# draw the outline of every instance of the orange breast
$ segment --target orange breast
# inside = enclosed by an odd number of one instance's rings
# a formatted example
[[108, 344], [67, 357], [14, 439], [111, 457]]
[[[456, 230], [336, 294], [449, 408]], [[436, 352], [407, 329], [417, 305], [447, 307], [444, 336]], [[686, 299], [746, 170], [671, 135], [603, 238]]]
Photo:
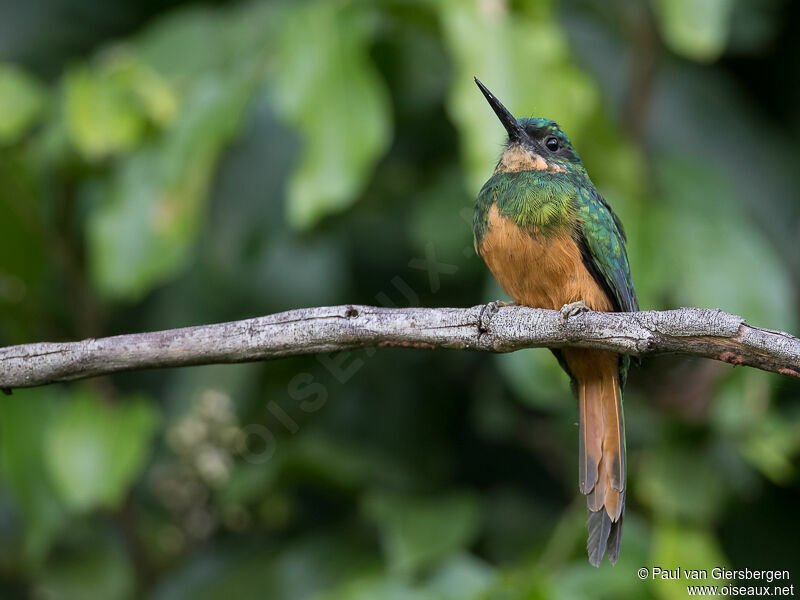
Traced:
[[593, 278], [583, 263], [580, 250], [568, 232], [546, 236], [521, 231], [514, 222], [500, 215], [496, 205], [492, 205], [488, 217], [488, 226], [479, 249], [487, 265], [504, 290], [519, 304], [538, 308], [559, 309], [565, 304], [582, 301], [592, 310], [611, 311], [612, 306], [604, 291]]

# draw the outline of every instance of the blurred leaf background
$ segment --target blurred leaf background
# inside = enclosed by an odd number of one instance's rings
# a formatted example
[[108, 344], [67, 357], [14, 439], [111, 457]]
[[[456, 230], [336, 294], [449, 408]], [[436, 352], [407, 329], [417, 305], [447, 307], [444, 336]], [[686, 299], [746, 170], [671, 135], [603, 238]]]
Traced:
[[[247, 2], [40, 0], [3, 6], [0, 18], [0, 344], [64, 340], [244, 318], [299, 307], [353, 302], [389, 306], [470, 306], [502, 295], [472, 250], [470, 216], [475, 195], [499, 156], [503, 131], [471, 81], [477, 74], [518, 116], [543, 115], [560, 121], [575, 142], [595, 182], [626, 224], [634, 279], [644, 308], [720, 307], [762, 326], [797, 333], [800, 280], [799, 72], [798, 3], [776, 0], [588, 1], [459, 0]], [[341, 600], [685, 598], [682, 584], [639, 581], [639, 566], [797, 568], [800, 429], [800, 385], [780, 376], [685, 358], [653, 358], [631, 374], [626, 397], [630, 491], [621, 562], [593, 570], [585, 560], [585, 508], [576, 486], [576, 417], [566, 378], [546, 350], [496, 356], [459, 352], [380, 349], [252, 364], [138, 373], [13, 393], [0, 409], [0, 595], [4, 598], [247, 598]]]

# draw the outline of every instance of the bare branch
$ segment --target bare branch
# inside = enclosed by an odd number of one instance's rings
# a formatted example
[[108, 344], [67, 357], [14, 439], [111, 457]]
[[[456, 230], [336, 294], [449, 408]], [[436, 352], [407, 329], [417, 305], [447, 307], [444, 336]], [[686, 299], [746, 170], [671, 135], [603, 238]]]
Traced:
[[705, 357], [800, 378], [800, 340], [786, 333], [749, 326], [740, 317], [720, 311], [694, 308], [632, 313], [586, 312], [563, 322], [558, 311], [512, 306], [497, 308], [485, 305], [468, 308], [418, 308], [396, 309], [354, 305], [300, 309], [248, 320], [64, 343], [39, 343], [0, 348], [0, 388], [7, 390], [73, 380], [130, 370], [221, 363], [246, 362], [372, 346], [467, 349], [494, 352], [508, 352], [524, 348], [576, 346], [611, 350], [636, 356], [660, 353], [676, 353]]

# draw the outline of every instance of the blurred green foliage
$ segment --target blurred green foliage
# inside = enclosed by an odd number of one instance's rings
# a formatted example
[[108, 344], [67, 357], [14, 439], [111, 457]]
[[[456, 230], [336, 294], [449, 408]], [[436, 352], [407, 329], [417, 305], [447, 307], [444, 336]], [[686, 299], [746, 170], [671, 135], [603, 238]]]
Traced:
[[[762, 326], [797, 332], [800, 273], [797, 151], [800, 134], [796, 3], [748, 0], [669, 1], [501, 0], [326, 1], [218, 3], [49, 0], [2, 7], [0, 53], [0, 344], [71, 339], [243, 318], [296, 307], [350, 302], [391, 306], [467, 306], [503, 296], [472, 249], [471, 206], [498, 156], [504, 133], [471, 80], [479, 75], [518, 116], [542, 115], [560, 121], [576, 144], [595, 182], [625, 223], [634, 278], [643, 307], [716, 306]], [[632, 372], [626, 396], [630, 491], [621, 562], [593, 570], [585, 559], [585, 508], [576, 486], [576, 418], [566, 378], [548, 352], [529, 350], [505, 356], [395, 349], [368, 350], [255, 364], [127, 374], [68, 385], [13, 391], [0, 410], [0, 598], [268, 598], [276, 600], [389, 600], [685, 598], [682, 582], [639, 581], [638, 568], [794, 568], [797, 564], [800, 385], [779, 376], [686, 358], [656, 358]]]

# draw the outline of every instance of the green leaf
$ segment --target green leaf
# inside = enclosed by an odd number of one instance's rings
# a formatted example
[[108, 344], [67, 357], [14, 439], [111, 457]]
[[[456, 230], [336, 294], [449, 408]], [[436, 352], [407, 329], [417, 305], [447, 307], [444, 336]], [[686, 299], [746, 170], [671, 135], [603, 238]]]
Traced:
[[[664, 201], [646, 214], [641, 225], [647, 228], [647, 238], [650, 242], [650, 271], [638, 274], [643, 277], [660, 278], [660, 297], [669, 299], [672, 306], [722, 307], [727, 311], [740, 315], [748, 321], [772, 328], [792, 331], [796, 321], [792, 300], [792, 285], [787, 266], [763, 234], [750, 223], [734, 186], [712, 165], [699, 163], [683, 156], [669, 155], [659, 161], [658, 181]], [[659, 276], [663, 273], [672, 273], [668, 279]], [[740, 285], [743, 276], [749, 284]], [[725, 210], [720, 210], [720, 203], [724, 203]]]
[[[226, 12], [205, 7], [189, 7], [166, 15], [159, 19], [133, 41], [138, 56], [171, 81], [179, 81], [190, 87], [192, 82], [206, 76], [211, 72], [221, 72], [231, 57], [229, 51], [230, 23]], [[213, 50], [209, 46], [209, 40], [214, 40]]]
[[287, 212], [290, 223], [297, 228], [308, 228], [328, 213], [342, 210], [353, 203], [389, 141], [390, 120], [387, 94], [377, 72], [369, 60], [369, 17], [361, 6], [318, 1], [302, 5], [294, 5], [285, 14], [276, 43], [275, 72], [270, 79], [278, 112], [300, 132], [304, 145], [302, 158], [289, 184]]
[[47, 229], [41, 224], [48, 207], [46, 203], [40, 202], [38, 182], [42, 179], [39, 170], [23, 157], [28, 153], [24, 151], [22, 153], [6, 152], [0, 160], [0, 258], [0, 344], [22, 343], [36, 338], [43, 315], [42, 296], [47, 297], [45, 289], [51, 263], [47, 251], [49, 239]]
[[480, 517], [479, 504], [474, 496], [463, 493], [457, 493], [430, 499], [409, 498], [377, 493], [367, 498], [364, 507], [367, 517], [376, 523], [380, 530], [382, 542], [391, 570], [397, 573], [406, 574], [439, 562], [444, 558], [467, 547], [478, 533]]
[[636, 489], [639, 497], [661, 516], [707, 523], [714, 519], [722, 507], [724, 501], [727, 485], [718, 468], [710, 462], [709, 453], [702, 448], [689, 448], [677, 446], [673, 442], [668, 445], [650, 448], [643, 457], [643, 463]]
[[652, 548], [652, 560], [650, 564], [666, 570], [680, 569], [680, 579], [662, 579], [659, 575], [649, 582], [659, 598], [666, 600], [684, 600], [687, 596], [687, 584], [695, 583], [702, 585], [716, 582], [707, 580], [691, 581], [684, 578], [684, 569], [706, 570], [709, 574], [714, 567], [725, 567], [726, 562], [718, 543], [713, 535], [702, 527], [690, 528], [667, 524], [662, 524], [655, 527]]
[[673, 51], [685, 57], [698, 61], [712, 61], [721, 55], [727, 43], [734, 0], [654, 0], [654, 12], [663, 37]]
[[[545, 553], [545, 560], [538, 565], [540, 569], [524, 575], [540, 590], [538, 595], [510, 597], [535, 597], [544, 600], [555, 598], [563, 600], [650, 598], [645, 592], [645, 585], [636, 577], [619, 577], [621, 572], [634, 574], [641, 566], [650, 564], [650, 540], [644, 524], [635, 512], [627, 508], [621, 554], [618, 563], [614, 566], [604, 563], [598, 568], [592, 567], [586, 558], [585, 544], [586, 536], [586, 511], [585, 502], [578, 502], [572, 506], [581, 510], [576, 521], [578, 528], [576, 536], [559, 526], [553, 534], [553, 541]], [[554, 562], [550, 557], [551, 547], [567, 543], [572, 547], [572, 561], [560, 564], [557, 558]], [[566, 540], [561, 537], [566, 532]]]
[[771, 374], [753, 369], [741, 369], [725, 378], [716, 391], [715, 400], [711, 406], [712, 422], [720, 434], [739, 435], [751, 430], [753, 424], [763, 420], [768, 413]]
[[3, 399], [2, 417], [0, 421], [0, 469], [4, 481], [10, 489], [24, 524], [23, 541], [23, 560], [36, 563], [44, 557], [54, 537], [65, 522], [66, 513], [54, 492], [53, 486], [45, 471], [45, 458], [43, 449], [45, 432], [57, 415], [57, 405], [61, 400], [51, 387], [34, 390], [16, 390], [12, 396]]
[[[314, 600], [445, 600], [442, 596], [426, 590], [420, 589], [399, 578], [391, 576], [372, 576], [357, 579], [348, 582], [332, 593], [319, 596]], [[458, 600], [464, 600], [469, 597], [462, 597]]]
[[109, 79], [128, 91], [132, 98], [136, 100], [141, 111], [152, 123], [162, 128], [167, 126], [173, 121], [177, 114], [179, 100], [176, 91], [172, 85], [154, 69], [143, 61], [129, 47], [122, 47], [107, 55], [103, 67], [103, 71]]
[[568, 377], [560, 367], [551, 352], [541, 349], [527, 349], [521, 351], [493, 357], [505, 379], [521, 400], [527, 405], [550, 412], [572, 415], [574, 408], [566, 399], [571, 398]]
[[[249, 100], [263, 79], [265, 57], [269, 55], [276, 66], [270, 88], [282, 116], [300, 130], [306, 147], [288, 189], [289, 219], [297, 226], [306, 226], [331, 210], [340, 209], [352, 202], [388, 140], [388, 108], [382, 84], [368, 60], [366, 15], [357, 8], [343, 10], [324, 2], [278, 11], [258, 8], [228, 12], [191, 11], [162, 21], [133, 45], [138, 60], [122, 52], [122, 58], [107, 59], [107, 70], [116, 75], [102, 80], [108, 104], [121, 109], [112, 113], [126, 124], [124, 107], [135, 106], [140, 119], [170, 123], [161, 136], [140, 148], [116, 165], [109, 179], [87, 189], [96, 207], [88, 219], [88, 244], [92, 278], [99, 292], [111, 298], [137, 299], [180, 269], [185, 263], [200, 230], [210, 183], [223, 146], [237, 133]], [[93, 155], [102, 155], [101, 148], [131, 148], [139, 138], [138, 129], [131, 124], [115, 144], [88, 145]], [[182, 101], [174, 121], [170, 122], [172, 99], [160, 76], [180, 89]], [[206, 51], [209, 38], [220, 42], [213, 53]], [[264, 23], [264, 32], [256, 37], [254, 23]], [[312, 31], [316, 43], [304, 43]]]
[[64, 82], [64, 116], [68, 135], [75, 147], [89, 160], [97, 160], [132, 150], [143, 140], [148, 125], [152, 124], [160, 128], [168, 126], [177, 115], [178, 101], [176, 92], [170, 84], [150, 66], [141, 60], [126, 46], [119, 46], [105, 53], [94, 67], [77, 66], [67, 73]]
[[37, 82], [20, 68], [10, 64], [0, 63], [0, 144], [12, 143], [29, 130], [42, 114], [46, 100], [45, 92]]
[[232, 544], [224, 543], [209, 544], [208, 552], [197, 553], [163, 578], [158, 588], [152, 596], [153, 600], [218, 600], [241, 599], [298, 600], [317, 599], [324, 593], [338, 588], [344, 581], [357, 580], [367, 572], [374, 572], [377, 568], [374, 552], [369, 552], [353, 541], [352, 530], [336, 529], [282, 539], [278, 545], [262, 538], [253, 546], [241, 539]]
[[438, 174], [432, 184], [416, 192], [409, 198], [408, 207], [411, 217], [409, 232], [416, 246], [422, 253], [428, 245], [433, 242], [438, 256], [474, 257], [472, 225], [472, 217], [474, 201], [465, 194], [462, 174], [456, 168]]
[[496, 162], [498, 148], [506, 135], [501, 125], [472, 80], [475, 75], [486, 84], [517, 117], [528, 117], [534, 109], [536, 116], [551, 118], [558, 121], [575, 141], [580, 138], [581, 132], [598, 103], [598, 94], [591, 82], [569, 59], [567, 40], [550, 11], [544, 6], [525, 12], [512, 13], [501, 5], [494, 6], [487, 3], [451, 0], [431, 2], [439, 12], [445, 41], [455, 64], [453, 84], [448, 103], [448, 110], [461, 135], [462, 158], [472, 190], [475, 194], [491, 173], [492, 165]]
[[76, 67], [66, 74], [64, 85], [64, 112], [69, 136], [75, 146], [86, 159], [97, 160], [131, 149], [136, 146], [144, 134], [146, 123], [145, 115], [127, 87], [120, 81], [84, 67]]
[[140, 397], [128, 397], [120, 405], [110, 405], [88, 391], [82, 389], [76, 391], [71, 399], [65, 403], [58, 418], [51, 424], [45, 435], [45, 463], [51, 479], [62, 500], [73, 510], [84, 511], [98, 506], [117, 507], [142, 466], [149, 452], [149, 445], [157, 424], [157, 414], [149, 401]]
[[101, 598], [109, 600], [125, 600], [133, 597], [134, 581], [134, 574], [132, 566], [120, 541], [102, 532], [89, 534], [89, 539], [83, 539], [68, 552], [57, 553], [46, 564], [35, 579], [37, 596], [54, 600], [81, 600], [87, 598]]
[[356, 489], [367, 482], [385, 481], [392, 476], [386, 473], [396, 474], [398, 468], [397, 464], [376, 452], [365, 452], [361, 446], [344, 444], [334, 439], [327, 439], [322, 434], [301, 436], [288, 444], [283, 455], [285, 463], [284, 468], [296, 475], [302, 473], [313, 476], [315, 481], [348, 489]]
[[88, 238], [92, 279], [99, 291], [110, 297], [136, 299], [170, 276], [183, 265], [200, 230], [209, 186], [217, 160], [224, 146], [238, 130], [253, 84], [252, 77], [246, 74], [234, 74], [226, 78], [209, 76], [198, 82], [183, 104], [176, 120], [160, 139], [140, 149], [116, 167], [108, 184], [95, 190], [97, 207], [88, 219]]
[[497, 577], [495, 569], [488, 564], [474, 557], [465, 554], [455, 556], [440, 566], [427, 583], [426, 588], [435, 592], [438, 599], [443, 600], [466, 600], [472, 598], [483, 598], [485, 593]]
[[779, 485], [785, 485], [791, 482], [796, 476], [795, 458], [800, 450], [800, 426], [796, 418], [783, 418], [772, 414], [751, 423], [752, 427], [748, 437], [742, 442], [742, 450], [744, 457], [768, 478]]

